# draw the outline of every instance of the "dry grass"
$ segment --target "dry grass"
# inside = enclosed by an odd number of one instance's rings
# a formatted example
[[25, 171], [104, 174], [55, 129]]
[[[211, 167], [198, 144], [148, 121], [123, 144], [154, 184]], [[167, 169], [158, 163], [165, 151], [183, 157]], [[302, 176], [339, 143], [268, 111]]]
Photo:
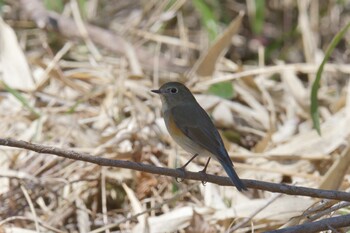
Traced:
[[[149, 91], [167, 81], [176, 80], [186, 83], [196, 94], [200, 103], [211, 115], [225, 137], [227, 147], [240, 177], [279, 183], [286, 182], [315, 188], [348, 190], [350, 177], [348, 173], [350, 158], [348, 141], [350, 134], [349, 46], [350, 38], [348, 32], [326, 65], [319, 92], [322, 138], [313, 130], [309, 112], [311, 85], [325, 50], [332, 38], [349, 20], [349, 8], [345, 4], [330, 1], [265, 1], [265, 23], [261, 34], [253, 33], [249, 23], [254, 17], [254, 5], [228, 1], [217, 2], [222, 34], [231, 20], [242, 10], [248, 13], [243, 17], [241, 29], [233, 36], [225, 56], [217, 58], [214, 75], [207, 77], [196, 75], [200, 55], [210, 51], [207, 32], [201, 25], [198, 12], [189, 1], [91, 1], [87, 2], [83, 17], [75, 1], [67, 1], [62, 14], [73, 19], [79, 26], [82, 40], [61, 37], [59, 33], [50, 32], [39, 29], [24, 17], [17, 1], [5, 1], [2, 10], [4, 22], [0, 21], [0, 77], [10, 88], [3, 86], [0, 93], [0, 137], [8, 137], [87, 152], [108, 158], [137, 161], [158, 166], [177, 167], [189, 158], [168, 136], [160, 114], [160, 99]], [[231, 188], [191, 181], [177, 182], [171, 178], [121, 169], [100, 167], [93, 164], [20, 150], [1, 147], [0, 153], [0, 232], [224, 232], [231, 227], [236, 232], [261, 232], [304, 222], [311, 216], [312, 220], [348, 213], [350, 209], [342, 202], [322, 202], [316, 199], [254, 191], [244, 195]], [[88, 36], [83, 20], [110, 30], [124, 38], [129, 44], [124, 53], [117, 54], [97, 44]], [[208, 85], [230, 80], [236, 95], [230, 100], [207, 94]], [[226, 175], [214, 160], [207, 169], [209, 173]], [[201, 169], [206, 161], [199, 159], [189, 165], [188, 169], [194, 171]], [[147, 59], [140, 58], [138, 50], [153, 55]], [[22, 99], [18, 99], [13, 89], [17, 90]], [[323, 212], [331, 206], [333, 212]]]

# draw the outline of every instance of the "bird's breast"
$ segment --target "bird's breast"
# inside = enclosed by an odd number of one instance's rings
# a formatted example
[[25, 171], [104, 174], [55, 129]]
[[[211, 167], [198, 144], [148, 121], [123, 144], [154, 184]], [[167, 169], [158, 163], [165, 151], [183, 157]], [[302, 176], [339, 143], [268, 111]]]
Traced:
[[210, 155], [205, 149], [196, 143], [192, 141], [189, 137], [185, 135], [179, 127], [178, 127], [173, 118], [169, 112], [165, 112], [164, 117], [165, 123], [169, 133], [176, 143], [186, 151], [192, 154], [192, 155], [196, 154], [205, 155]]

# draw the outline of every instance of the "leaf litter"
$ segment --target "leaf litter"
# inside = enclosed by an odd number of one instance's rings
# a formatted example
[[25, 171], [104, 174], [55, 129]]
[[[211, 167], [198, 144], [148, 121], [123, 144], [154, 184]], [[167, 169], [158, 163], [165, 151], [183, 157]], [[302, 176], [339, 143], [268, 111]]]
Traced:
[[[330, 37], [321, 31], [314, 31], [313, 26], [327, 20], [338, 29], [345, 19], [337, 21], [329, 15], [324, 15], [316, 22], [310, 15], [318, 5], [298, 2], [264, 7], [275, 7], [277, 11], [294, 10], [301, 12], [294, 25], [300, 27], [301, 38], [293, 36], [280, 49], [287, 61], [281, 62], [280, 57], [272, 57], [265, 66], [252, 61], [250, 56], [259, 52], [248, 45], [257, 38], [244, 28], [237, 31], [237, 24], [246, 23], [238, 4], [236, 10], [226, 9], [240, 18], [231, 17], [232, 27], [222, 33], [223, 43], [219, 39], [198, 55], [199, 49], [209, 46], [201, 44], [207, 34], [190, 2], [181, 1], [151, 2], [117, 3], [108, 9], [109, 1], [101, 1], [101, 9], [93, 8], [92, 2], [87, 0], [91, 15], [95, 11], [99, 25], [124, 32], [121, 36], [127, 41], [124, 54], [116, 54], [101, 45], [96, 46], [86, 34], [82, 41], [57, 38], [58, 34], [26, 26], [30, 22], [14, 16], [19, 12], [18, 5], [4, 1], [9, 10], [0, 22], [0, 47], [12, 48], [0, 50], [0, 80], [18, 92], [21, 98], [17, 98], [2, 84], [0, 95], [0, 137], [8, 137], [85, 152], [108, 158], [129, 160], [167, 167], [178, 167], [188, 159], [189, 155], [176, 146], [166, 131], [160, 112], [160, 100], [149, 91], [167, 81], [180, 80], [191, 88], [199, 102], [208, 112], [221, 132], [233, 132], [237, 134], [235, 144], [230, 137], [223, 139], [241, 178], [281, 183], [288, 180], [294, 184], [309, 187], [349, 190], [348, 166], [349, 162], [349, 85], [347, 80], [350, 71], [345, 64], [350, 62], [346, 56], [334, 58], [326, 64], [319, 95], [322, 137], [313, 129], [309, 111], [311, 86], [318, 66], [319, 56], [324, 47], [320, 40], [330, 41]], [[238, 232], [261, 232], [306, 221], [308, 211], [321, 202], [313, 198], [281, 195], [253, 190], [244, 196], [233, 188], [185, 180], [181, 184], [170, 178], [117, 168], [102, 168], [96, 165], [10, 148], [0, 149], [0, 232], [114, 232], [226, 232], [231, 228]], [[141, 50], [158, 52], [154, 59], [172, 58], [175, 68], [160, 64], [151, 67], [137, 52]], [[226, 99], [208, 93], [211, 84], [223, 82], [233, 86], [234, 94]], [[348, 211], [348, 207], [328, 213], [321, 208], [312, 210], [313, 215], [322, 218]], [[198, 158], [187, 168], [192, 171], [200, 170], [205, 164], [205, 158]], [[218, 163], [212, 161], [208, 169], [211, 174], [225, 175]], [[340, 3], [330, 2], [329, 8], [342, 13], [347, 9]], [[287, 52], [291, 47], [308, 61], [297, 59]], [[64, 6], [69, 12], [78, 11], [73, 2]], [[266, 23], [261, 33], [266, 33], [272, 25]], [[276, 14], [264, 15], [277, 23]], [[195, 72], [181, 73], [175, 70], [189, 70], [192, 66]], [[246, 51], [234, 46], [239, 40]], [[341, 202], [330, 202], [327, 208], [334, 207]], [[71, 13], [70, 17], [80, 21], [79, 16]], [[344, 47], [341, 54], [348, 54], [348, 48]], [[328, 34], [336, 34], [330, 25]], [[261, 49], [270, 49], [260, 41]], [[269, 36], [278, 38], [276, 31]], [[41, 114], [37, 117], [30, 108]], [[286, 27], [293, 22], [286, 19]], [[345, 35], [344, 41], [348, 44], [349, 38]]]

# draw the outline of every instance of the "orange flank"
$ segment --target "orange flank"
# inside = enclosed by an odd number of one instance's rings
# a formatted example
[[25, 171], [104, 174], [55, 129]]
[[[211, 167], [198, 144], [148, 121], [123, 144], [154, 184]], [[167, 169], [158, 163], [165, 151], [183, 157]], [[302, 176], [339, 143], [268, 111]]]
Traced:
[[174, 137], [180, 137], [185, 136], [182, 131], [178, 128], [174, 120], [173, 121], [173, 117], [170, 113], [169, 115], [168, 120], [168, 130], [169, 130], [171, 135]]

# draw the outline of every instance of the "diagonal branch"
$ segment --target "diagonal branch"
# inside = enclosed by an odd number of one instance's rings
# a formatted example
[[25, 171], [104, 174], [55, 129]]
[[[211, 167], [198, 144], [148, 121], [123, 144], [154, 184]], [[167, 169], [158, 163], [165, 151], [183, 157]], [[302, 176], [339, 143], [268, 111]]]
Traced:
[[[100, 165], [101, 166], [106, 166], [130, 169], [155, 174], [168, 176], [178, 178], [183, 178], [193, 180], [209, 182], [224, 186], [232, 186], [231, 180], [227, 177], [216, 176], [207, 174], [205, 178], [201, 173], [197, 172], [181, 171], [174, 169], [159, 167], [147, 164], [129, 161], [108, 159], [91, 155], [87, 153], [80, 153], [73, 151], [50, 146], [46, 146], [8, 138], [0, 138], [0, 145], [17, 148], [25, 149], [45, 154], [51, 154], [70, 159], [83, 161]], [[243, 180], [244, 184], [249, 188], [258, 189], [267, 191], [292, 195], [306, 196], [320, 198], [339, 200], [350, 201], [350, 193], [333, 190], [326, 190], [302, 187], [283, 184], [279, 184], [253, 180]]]
[[314, 222], [307, 223], [295, 226], [280, 229], [266, 232], [267, 233], [308, 233], [319, 232], [327, 230], [332, 230], [341, 228], [350, 226], [350, 214], [349, 214], [347, 215], [346, 215], [334, 217], [329, 218]]

